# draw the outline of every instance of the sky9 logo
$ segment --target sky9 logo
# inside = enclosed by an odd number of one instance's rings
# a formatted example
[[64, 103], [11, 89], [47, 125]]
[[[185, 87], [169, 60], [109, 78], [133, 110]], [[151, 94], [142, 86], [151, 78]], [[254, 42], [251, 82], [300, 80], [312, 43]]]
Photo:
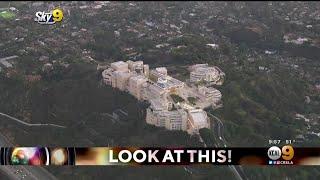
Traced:
[[64, 17], [63, 12], [61, 9], [57, 8], [55, 9], [51, 12], [46, 12], [40, 11], [36, 12], [36, 18], [34, 20], [40, 24], [55, 24], [57, 22], [61, 22], [63, 18]]

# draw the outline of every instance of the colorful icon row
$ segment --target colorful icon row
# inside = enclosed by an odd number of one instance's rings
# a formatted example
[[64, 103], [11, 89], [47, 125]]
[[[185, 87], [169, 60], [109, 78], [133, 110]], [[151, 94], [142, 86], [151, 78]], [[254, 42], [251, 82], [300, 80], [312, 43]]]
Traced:
[[36, 147], [13, 147], [11, 148], [1, 148], [1, 165], [33, 165], [37, 166], [54, 165], [72, 165], [74, 164], [74, 160], [75, 154], [74, 148], [58, 148]]

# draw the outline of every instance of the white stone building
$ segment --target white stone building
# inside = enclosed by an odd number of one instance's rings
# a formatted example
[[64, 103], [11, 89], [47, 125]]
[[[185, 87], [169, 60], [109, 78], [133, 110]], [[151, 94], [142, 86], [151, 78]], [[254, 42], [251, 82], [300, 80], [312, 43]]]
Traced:
[[210, 125], [209, 120], [207, 116], [207, 113], [201, 109], [192, 109], [194, 110], [189, 110], [188, 113], [189, 119], [187, 129], [189, 134], [197, 134], [201, 128], [210, 128]]
[[187, 128], [188, 116], [187, 112], [182, 109], [175, 110], [171, 111], [168, 110], [166, 106], [156, 105], [152, 104], [148, 109], [147, 107], [146, 123], [154, 125], [158, 127], [164, 127], [169, 130], [180, 130], [187, 131]]
[[217, 82], [222, 78], [220, 77], [224, 75], [220, 69], [216, 67], [209, 67], [208, 64], [197, 64], [190, 67], [190, 81], [193, 82], [204, 81], [217, 83]]
[[213, 103], [216, 103], [220, 101], [222, 97], [222, 95], [220, 91], [212, 87], [199, 86], [198, 89], [199, 93], [202, 95], [207, 99], [209, 99], [213, 101]]
[[105, 69], [102, 73], [103, 82], [108, 85], [111, 85], [112, 81], [111, 83], [111, 78], [113, 71], [113, 69], [109, 68], [107, 69]]
[[149, 65], [145, 65], [143, 66], [143, 70], [145, 77], [147, 77], [148, 79], [149, 75]]
[[129, 78], [128, 87], [128, 89], [129, 93], [136, 97], [138, 100], [142, 100], [144, 96], [143, 97], [143, 92], [144, 84], [148, 83], [147, 82], [147, 78], [142, 75], [134, 75]]
[[148, 100], [149, 99], [153, 99], [158, 98], [162, 99], [165, 98], [168, 92], [167, 90], [163, 88], [156, 84], [149, 84], [146, 88], [144, 94], [145, 92], [145, 94]]
[[132, 73], [134, 71], [138, 73], [143, 73], [144, 66], [143, 61], [127, 61], [128, 67]]
[[156, 68], [156, 71], [164, 75], [165, 76], [167, 76], [167, 69], [164, 67], [160, 67]]
[[111, 68], [115, 71], [120, 71], [127, 72], [129, 71], [128, 67], [128, 63], [121, 61], [116, 61], [118, 62], [111, 63]]
[[111, 79], [111, 83], [112, 87], [117, 88], [123, 91], [127, 90], [127, 87], [129, 79], [132, 75], [132, 73], [128, 72], [118, 71], [114, 71], [112, 74]]

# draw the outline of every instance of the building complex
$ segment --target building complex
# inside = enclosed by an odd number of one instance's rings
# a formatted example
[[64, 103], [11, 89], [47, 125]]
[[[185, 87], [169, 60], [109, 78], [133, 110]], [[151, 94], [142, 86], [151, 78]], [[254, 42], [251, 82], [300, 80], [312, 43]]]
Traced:
[[[149, 65], [143, 64], [142, 61], [120, 61], [111, 63], [109, 67], [102, 72], [103, 82], [106, 84], [123, 91], [126, 91], [141, 101], [148, 101], [150, 104], [146, 111], [146, 123], [160, 127], [164, 127], [169, 130], [180, 130], [188, 132], [190, 134], [197, 134], [201, 128], [209, 128], [210, 124], [206, 112], [202, 109], [210, 106], [214, 106], [221, 101], [222, 94], [216, 88], [203, 86], [192, 87], [181, 81], [168, 75], [167, 69], [164, 66], [149, 70]], [[225, 75], [218, 67], [209, 67], [208, 64], [198, 64], [190, 67], [190, 82], [192, 83], [204, 80], [205, 81], [218, 84], [221, 83], [221, 77]]]
[[195, 64], [197, 65], [190, 66], [190, 81], [193, 82], [205, 81], [209, 82], [213, 82], [217, 84], [222, 84], [222, 81], [221, 81], [224, 76], [224, 73], [217, 67], [216, 66], [212, 67], [208, 66], [208, 64]]

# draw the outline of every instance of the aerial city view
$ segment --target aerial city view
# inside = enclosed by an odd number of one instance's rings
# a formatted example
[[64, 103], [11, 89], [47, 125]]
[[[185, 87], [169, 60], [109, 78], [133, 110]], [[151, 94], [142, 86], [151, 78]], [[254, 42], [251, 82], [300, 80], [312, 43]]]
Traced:
[[[147, 147], [176, 148], [231, 148], [283, 146], [320, 148], [320, 3], [315, 1], [267, 1], [263, 2], [225, 1], [140, 1], [18, 1], [4, 2], [0, 4], [0, 179], [40, 179], [183, 179], [235, 179], [239, 180], [272, 179], [320, 179], [320, 169], [316, 166], [277, 166], [213, 165], [125, 166], [86, 166], [82, 167], [62, 166], [7, 166], [7, 153], [12, 153], [9, 165], [29, 164], [28, 155], [43, 152], [52, 154], [45, 164], [52, 163], [63, 165], [67, 160], [59, 157], [72, 156], [60, 148], [44, 150], [39, 147]], [[7, 151], [5, 147], [37, 147], [37, 149], [17, 148]], [[31, 160], [35, 164], [41, 164], [42, 155]], [[84, 158], [78, 164], [87, 164], [92, 162]], [[254, 162], [258, 157], [252, 156]]]

